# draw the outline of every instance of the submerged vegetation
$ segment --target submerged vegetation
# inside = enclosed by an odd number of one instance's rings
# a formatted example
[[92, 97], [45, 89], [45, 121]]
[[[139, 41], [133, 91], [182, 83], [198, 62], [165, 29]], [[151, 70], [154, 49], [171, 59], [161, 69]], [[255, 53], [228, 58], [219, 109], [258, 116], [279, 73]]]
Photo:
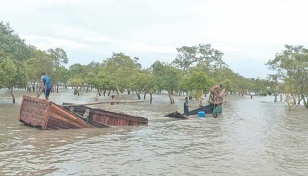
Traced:
[[152, 93], [164, 91], [168, 92], [170, 103], [174, 103], [172, 96], [174, 93], [191, 95], [197, 99], [203, 94], [208, 92], [211, 86], [215, 84], [223, 84], [227, 91], [233, 94], [237, 93], [241, 95], [252, 93], [263, 96], [272, 94], [276, 96], [283, 93], [292, 96], [293, 100], [297, 100], [298, 105], [302, 100], [307, 109], [308, 107], [307, 99], [308, 97], [308, 50], [301, 46], [292, 46], [286, 45], [285, 50], [281, 53], [276, 54], [275, 58], [266, 63], [270, 69], [277, 72], [266, 79], [254, 78], [246, 78], [231, 70], [223, 60], [223, 52], [213, 48], [210, 44], [200, 44], [196, 46], [183, 46], [177, 49], [177, 54], [173, 62], [169, 63], [162, 62], [157, 60], [148, 68], [142, 68], [138, 57], [131, 57], [124, 54], [126, 53], [113, 53], [111, 57], [106, 59], [101, 62], [91, 62], [87, 65], [83, 65], [76, 63], [66, 68], [65, 66], [68, 62], [68, 58], [65, 51], [60, 48], [50, 49], [46, 51], [41, 51], [34, 46], [28, 45], [10, 28], [9, 24], [5, 24], [1, 21], [0, 26], [0, 88], [9, 88], [13, 101], [15, 104], [15, 98], [13, 92], [13, 88], [26, 88], [30, 91], [35, 89], [37, 84], [40, 80], [40, 73], [43, 71], [51, 77], [57, 93], [60, 84], [67, 85], [72, 85], [75, 90], [74, 92], [77, 96], [82, 89], [88, 90], [94, 88], [98, 91], [97, 95], [109, 95], [111, 91], [116, 91], [119, 95], [125, 90], [136, 93], [138, 99], [145, 98], [148, 93], [152, 104]]

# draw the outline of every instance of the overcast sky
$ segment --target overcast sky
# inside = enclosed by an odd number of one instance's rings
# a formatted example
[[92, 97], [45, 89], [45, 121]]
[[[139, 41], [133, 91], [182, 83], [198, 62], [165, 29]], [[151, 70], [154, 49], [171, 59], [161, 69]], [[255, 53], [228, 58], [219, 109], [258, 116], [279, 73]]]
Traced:
[[0, 21], [10, 23], [11, 28], [30, 44], [42, 50], [59, 47], [65, 50], [69, 58], [69, 65], [76, 63], [87, 64], [92, 61], [101, 62], [115, 53], [122, 52], [131, 57], [139, 57], [143, 68], [147, 68], [157, 60], [169, 63], [175, 59], [177, 53], [176, 48], [201, 44], [211, 44], [213, 48], [220, 50], [224, 53], [223, 59], [233, 71], [248, 78], [255, 77], [265, 78], [270, 72], [265, 64], [269, 59], [273, 59], [276, 53], [280, 53], [284, 49], [284, 45], [302, 45], [308, 48], [308, 1], [303, 0], [180, 0], [49, 0], [0, 0]]

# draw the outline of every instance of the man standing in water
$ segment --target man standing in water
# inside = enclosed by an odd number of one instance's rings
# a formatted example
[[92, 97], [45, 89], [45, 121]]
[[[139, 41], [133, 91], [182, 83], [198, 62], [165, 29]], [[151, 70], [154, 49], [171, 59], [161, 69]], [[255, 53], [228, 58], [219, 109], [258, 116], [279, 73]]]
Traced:
[[188, 101], [188, 97], [185, 98], [184, 107], [184, 115], [189, 116], [189, 111], [188, 107], [189, 107]]
[[[110, 96], [112, 97], [112, 101], [116, 100], [115, 99], [114, 95]], [[111, 102], [111, 106], [112, 105], [115, 103]]]
[[51, 91], [52, 85], [50, 78], [47, 76], [46, 75], [43, 71], [41, 74], [41, 89], [45, 90], [44, 91], [46, 101], [47, 100], [49, 100], [49, 98], [48, 98]]
[[[218, 101], [217, 103], [219, 95], [219, 90], [224, 86], [221, 84], [217, 85], [216, 85], [211, 88], [210, 100], [212, 104], [213, 102], [214, 104], [219, 103]], [[220, 98], [222, 98], [221, 96]]]

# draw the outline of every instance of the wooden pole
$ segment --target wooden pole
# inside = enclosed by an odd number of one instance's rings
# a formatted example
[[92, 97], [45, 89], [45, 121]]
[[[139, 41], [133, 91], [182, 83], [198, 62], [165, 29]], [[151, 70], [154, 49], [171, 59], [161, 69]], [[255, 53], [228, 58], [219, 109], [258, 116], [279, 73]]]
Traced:
[[98, 102], [86, 103], [81, 104], [69, 103], [62, 103], [62, 106], [75, 106], [90, 105], [98, 104], [109, 103], [136, 103], [145, 102], [142, 100], [111, 100], [109, 101], [102, 101]]

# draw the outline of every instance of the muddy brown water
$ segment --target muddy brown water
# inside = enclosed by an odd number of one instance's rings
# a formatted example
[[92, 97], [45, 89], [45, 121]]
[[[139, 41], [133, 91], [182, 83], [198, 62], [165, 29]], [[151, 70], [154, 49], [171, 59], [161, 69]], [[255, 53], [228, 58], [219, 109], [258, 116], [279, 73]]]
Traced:
[[[60, 130], [56, 131], [36, 129], [22, 125], [17, 120], [22, 94], [33, 95], [36, 93], [27, 93], [23, 90], [15, 90], [16, 104], [11, 104], [11, 98], [7, 90], [0, 89], [0, 176], [17, 175], [23, 176], [28, 175], [77, 175], [175, 175], [289, 175], [308, 175], [308, 110], [301, 106], [297, 107], [295, 111], [287, 111], [286, 102], [273, 103], [274, 97], [257, 97], [230, 95], [223, 109], [223, 117], [214, 119], [209, 115], [202, 119], [192, 115], [188, 120], [180, 120], [164, 117], [165, 114], [178, 110], [183, 111], [184, 96], [175, 96], [175, 104], [170, 106], [168, 98], [165, 94], [154, 95], [153, 104], [147, 102], [124, 104], [102, 104], [94, 106], [105, 109], [149, 118], [148, 126], [126, 127], [119, 127], [96, 129]], [[50, 99], [60, 105], [64, 102], [79, 103], [95, 102], [95, 91], [86, 93], [82, 92], [80, 96], [73, 95], [73, 90], [60, 90], [60, 93], [52, 93]], [[190, 101], [191, 109], [198, 108], [197, 102]], [[135, 95], [126, 96], [121, 99], [136, 99]], [[99, 97], [99, 100], [110, 100], [112, 97]]]

